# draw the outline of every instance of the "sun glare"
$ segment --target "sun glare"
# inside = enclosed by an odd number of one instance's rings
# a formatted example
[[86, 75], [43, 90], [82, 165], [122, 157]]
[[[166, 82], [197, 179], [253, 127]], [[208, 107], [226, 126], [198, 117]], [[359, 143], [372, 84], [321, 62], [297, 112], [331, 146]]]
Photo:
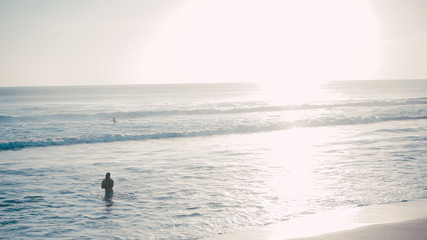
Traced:
[[308, 82], [295, 82], [291, 83], [285, 82], [281, 82], [279, 83], [260, 83], [261, 94], [261, 98], [267, 101], [271, 104], [276, 106], [295, 105], [299, 105], [322, 100], [322, 101], [327, 100], [330, 96], [326, 94], [328, 93], [322, 90], [322, 83], [316, 82], [306, 83]]
[[285, 82], [310, 84], [339, 79], [360, 79], [373, 78], [380, 60], [376, 24], [367, 2], [358, 0], [352, 1], [326, 0], [328, 1], [189, 1], [174, 13], [162, 26], [145, 51], [140, 62], [140, 74], [146, 78], [161, 81], [196, 82], [223, 82], [250, 81], [272, 83], [280, 83]]
[[[318, 166], [317, 157], [317, 147], [323, 145], [336, 133], [328, 129], [316, 129], [296, 128], [273, 133], [269, 133], [269, 138], [263, 138], [263, 145], [268, 151], [270, 155], [268, 158], [276, 164], [282, 170], [272, 179], [270, 185], [273, 190], [272, 194], [284, 199], [291, 197], [295, 199], [302, 199], [307, 196], [314, 194], [316, 190], [314, 180], [315, 178], [313, 170]], [[327, 194], [318, 192], [317, 194]]]

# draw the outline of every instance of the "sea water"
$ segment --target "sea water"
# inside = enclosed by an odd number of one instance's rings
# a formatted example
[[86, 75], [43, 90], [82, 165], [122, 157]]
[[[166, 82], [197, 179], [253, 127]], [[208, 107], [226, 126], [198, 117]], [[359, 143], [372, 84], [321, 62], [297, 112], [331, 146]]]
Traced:
[[[195, 239], [227, 233], [287, 220], [301, 216], [334, 209], [413, 200], [427, 197], [427, 81], [419, 80], [400, 81], [362, 81], [334, 82], [313, 86], [268, 86], [249, 83], [115, 86], [0, 88], [0, 238], [9, 239]], [[107, 171], [115, 181], [114, 196], [106, 200], [100, 185]]]

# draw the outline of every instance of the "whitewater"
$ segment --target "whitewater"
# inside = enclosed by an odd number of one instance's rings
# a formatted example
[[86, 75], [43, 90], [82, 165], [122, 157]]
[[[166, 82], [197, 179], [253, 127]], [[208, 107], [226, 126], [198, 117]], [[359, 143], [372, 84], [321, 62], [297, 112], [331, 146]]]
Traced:
[[[413, 200], [427, 198], [427, 81], [423, 80], [389, 81], [349, 81], [325, 83], [317, 86], [270, 86], [252, 83], [186, 84], [164, 85], [96, 86], [0, 88], [0, 181], [3, 185], [0, 189], [1, 238], [38, 239], [99, 239], [198, 239], [288, 220], [296, 217], [334, 209]], [[104, 200], [100, 184], [106, 172], [110, 172], [115, 182], [115, 195], [111, 201]]]

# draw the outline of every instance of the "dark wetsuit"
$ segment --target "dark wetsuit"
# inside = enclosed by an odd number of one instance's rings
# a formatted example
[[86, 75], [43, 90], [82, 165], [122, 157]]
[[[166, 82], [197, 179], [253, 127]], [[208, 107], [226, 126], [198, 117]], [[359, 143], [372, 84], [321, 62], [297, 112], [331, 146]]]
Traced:
[[106, 176], [106, 177], [102, 182], [101, 188], [104, 189], [105, 189], [105, 193], [106, 197], [107, 195], [109, 196], [113, 194], [113, 190], [114, 182], [109, 176]]

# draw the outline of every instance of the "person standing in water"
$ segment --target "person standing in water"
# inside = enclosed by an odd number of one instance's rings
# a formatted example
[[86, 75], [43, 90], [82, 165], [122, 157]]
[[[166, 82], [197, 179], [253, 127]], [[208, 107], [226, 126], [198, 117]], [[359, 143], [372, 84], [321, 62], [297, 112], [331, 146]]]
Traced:
[[112, 197], [113, 193], [113, 190], [114, 182], [110, 177], [110, 173], [106, 173], [105, 179], [102, 182], [101, 188], [104, 189], [105, 189], [105, 197]]

